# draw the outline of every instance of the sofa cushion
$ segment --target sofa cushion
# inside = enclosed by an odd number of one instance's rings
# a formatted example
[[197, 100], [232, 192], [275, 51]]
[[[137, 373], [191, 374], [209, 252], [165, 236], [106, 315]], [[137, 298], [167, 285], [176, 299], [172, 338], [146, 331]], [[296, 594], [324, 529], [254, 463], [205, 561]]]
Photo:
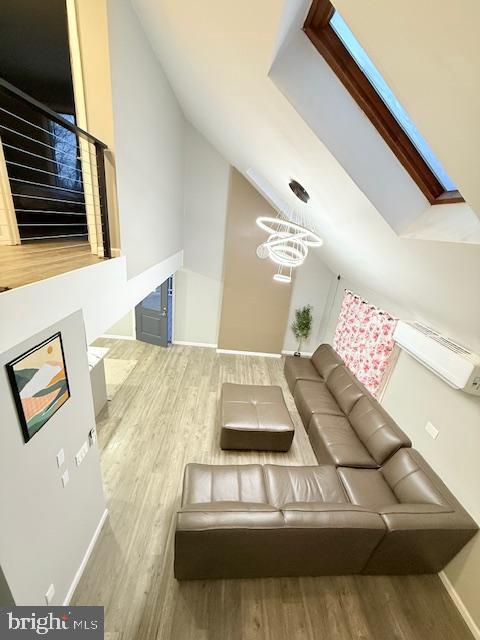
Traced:
[[379, 466], [369, 453], [353, 429], [346, 417], [314, 414], [311, 418], [308, 431], [309, 438], [319, 464], [332, 464], [336, 466], [375, 468]]
[[356, 402], [348, 416], [350, 422], [358, 437], [370, 454], [379, 465], [383, 464], [392, 454], [402, 447], [411, 447], [411, 442], [382, 407], [371, 397], [363, 396]]
[[296, 405], [305, 427], [308, 430], [311, 417], [314, 413], [321, 413], [327, 415], [345, 416], [329, 391], [325, 383], [299, 380], [295, 386], [294, 397]]
[[327, 379], [326, 384], [329, 390], [343, 412], [348, 416], [355, 404], [361, 397], [370, 395], [363, 386], [345, 366], [338, 366], [332, 372]]
[[311, 359], [313, 365], [323, 379], [326, 380], [332, 371], [338, 366], [344, 364], [342, 359], [333, 348], [330, 344], [321, 344], [316, 350], [312, 356]]
[[293, 395], [295, 387], [298, 380], [307, 380], [319, 382], [323, 379], [313, 365], [310, 358], [306, 358], [291, 356], [287, 356], [285, 359], [284, 370], [284, 374], [290, 390]]
[[243, 465], [210, 465], [191, 463], [185, 469], [182, 502], [182, 507], [189, 505], [219, 502], [231, 502], [260, 503], [264, 504], [268, 503], [262, 466], [257, 464]]
[[353, 503], [377, 511], [390, 505], [397, 504], [398, 500], [383, 476], [381, 471], [376, 469], [364, 469], [341, 467], [337, 470], [349, 499]]
[[264, 471], [269, 503], [279, 508], [289, 503], [302, 502], [313, 502], [344, 503], [348, 502], [347, 497], [337, 474], [334, 466], [325, 465], [319, 466], [292, 466], [264, 465]]

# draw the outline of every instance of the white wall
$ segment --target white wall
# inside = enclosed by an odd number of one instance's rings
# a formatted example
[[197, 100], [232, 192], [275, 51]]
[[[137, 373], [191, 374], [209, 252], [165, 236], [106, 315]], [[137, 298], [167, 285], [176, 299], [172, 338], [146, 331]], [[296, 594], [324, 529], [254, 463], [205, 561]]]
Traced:
[[[408, 355], [402, 352], [387, 386], [382, 403], [392, 416], [409, 435], [415, 446], [428, 461], [476, 521], [480, 524], [480, 466], [478, 462], [480, 447], [480, 400], [451, 388]], [[480, 629], [480, 602], [478, 590], [480, 582], [480, 535], [477, 535], [447, 567], [445, 573]], [[439, 435], [435, 441], [425, 432], [425, 424], [430, 421], [439, 431]]]
[[122, 337], [135, 338], [135, 310], [131, 309], [123, 316], [116, 322], [105, 331], [105, 335]]
[[295, 270], [295, 275], [293, 280], [288, 323], [286, 328], [283, 351], [287, 352], [296, 351], [298, 346], [297, 341], [290, 328], [295, 316], [295, 310], [308, 304], [312, 305], [313, 323], [312, 330], [309, 340], [303, 343], [302, 353], [312, 353], [321, 342], [327, 318], [327, 313], [331, 287], [335, 277], [321, 259], [321, 248], [318, 252], [311, 250], [306, 260], [302, 266]]
[[[478, 453], [480, 449], [480, 400], [452, 388], [409, 356], [402, 352], [385, 389], [382, 403], [392, 416], [411, 438], [414, 445], [432, 466], [476, 521], [480, 524], [480, 467], [478, 463]], [[480, 537], [478, 534], [444, 571], [476, 625], [480, 628], [480, 601], [478, 597], [478, 585], [480, 581]], [[411, 319], [412, 314], [391, 300], [353, 282], [342, 280], [332, 307], [331, 318], [325, 336], [328, 343], [332, 341], [345, 287], [366, 298], [372, 303], [405, 320]], [[436, 440], [432, 440], [425, 431], [425, 425], [430, 420], [441, 432]], [[423, 315], [417, 317], [435, 328], [434, 320]], [[462, 336], [452, 329], [451, 336], [461, 341]]]
[[183, 235], [184, 257], [183, 269], [175, 275], [175, 294], [174, 341], [217, 344], [223, 284], [223, 263], [226, 213], [230, 171], [230, 165], [192, 125], [186, 124], [185, 167], [184, 236]]
[[108, 260], [23, 287], [2, 293], [0, 308], [0, 353], [76, 310], [82, 309], [84, 314], [86, 339], [89, 345], [167, 278], [182, 266], [182, 251], [159, 263], [137, 276], [127, 280], [126, 257]]
[[[80, 467], [76, 467], [74, 457], [84, 442], [95, 422], [86, 351], [85, 332], [81, 312], [76, 312], [0, 354], [0, 423], [3, 427], [0, 451], [0, 497], [2, 525], [0, 529], [0, 563], [16, 605], [45, 605], [45, 594], [50, 584], [55, 586], [54, 604], [63, 604], [89, 544], [105, 509], [97, 445], [92, 446]], [[28, 443], [24, 443], [4, 364], [61, 330], [71, 397]], [[65, 452], [65, 464], [60, 470], [57, 466], [56, 455], [62, 447]], [[68, 468], [71, 479], [66, 487], [62, 486], [61, 475]]]
[[129, 0], [108, 0], [109, 31], [118, 197], [122, 254], [128, 256], [128, 277], [135, 276], [181, 249], [182, 242], [184, 120], [183, 114], [159, 63], [149, 44], [138, 18]]

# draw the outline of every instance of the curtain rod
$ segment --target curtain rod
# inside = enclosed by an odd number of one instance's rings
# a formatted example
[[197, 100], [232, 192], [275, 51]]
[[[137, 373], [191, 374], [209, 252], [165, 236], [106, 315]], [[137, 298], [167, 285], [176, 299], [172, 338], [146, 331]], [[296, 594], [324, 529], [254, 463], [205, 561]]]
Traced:
[[359, 295], [348, 289], [344, 289], [344, 292], [361, 301], [362, 305], [363, 304], [369, 305], [371, 309], [376, 309], [374, 310], [378, 311], [379, 315], [387, 315], [391, 320], [395, 320], [395, 318], [388, 312], [384, 311], [380, 309], [376, 306], [370, 303], [362, 297]]

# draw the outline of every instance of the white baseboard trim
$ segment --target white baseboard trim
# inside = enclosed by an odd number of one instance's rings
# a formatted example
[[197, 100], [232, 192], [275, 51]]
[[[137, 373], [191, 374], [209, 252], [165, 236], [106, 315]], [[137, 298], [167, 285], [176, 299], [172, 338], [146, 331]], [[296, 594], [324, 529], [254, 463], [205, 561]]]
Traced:
[[480, 640], [480, 629], [475, 622], [455, 589], [444, 571], [443, 571], [438, 574], [444, 586], [466, 623], [475, 639], [476, 640]]
[[[290, 350], [282, 350], [282, 355], [293, 355], [297, 352]], [[312, 356], [314, 352], [301, 352], [301, 355], [304, 357], [310, 357]]]
[[185, 341], [173, 340], [172, 344], [182, 346], [190, 346], [206, 348], [210, 348], [217, 349], [218, 344], [208, 343], [197, 342]]
[[217, 347], [217, 354], [225, 354], [242, 355], [249, 356], [264, 357], [277, 358], [281, 358], [281, 354], [268, 353], [260, 352], [255, 352], [235, 350], [219, 349]]
[[108, 509], [105, 509], [102, 515], [95, 531], [85, 553], [81, 563], [76, 573], [65, 598], [63, 606], [68, 606], [82, 575], [98, 538], [108, 515]]
[[99, 337], [104, 338], [110, 339], [125, 340], [134, 341], [137, 339], [134, 337], [130, 336], [126, 336], [111, 334], [103, 334]]

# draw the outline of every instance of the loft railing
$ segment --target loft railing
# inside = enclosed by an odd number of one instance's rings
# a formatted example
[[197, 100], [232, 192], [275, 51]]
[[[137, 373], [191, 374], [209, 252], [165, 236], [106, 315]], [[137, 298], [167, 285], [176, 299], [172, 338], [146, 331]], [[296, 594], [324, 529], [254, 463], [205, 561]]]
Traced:
[[93, 253], [110, 259], [111, 252], [105, 170], [105, 152], [107, 145], [75, 124], [73, 115], [60, 115], [51, 109], [4, 80], [0, 78], [0, 136], [4, 161], [8, 176], [14, 220], [10, 220], [10, 244], [58, 239], [69, 239], [89, 242]]

